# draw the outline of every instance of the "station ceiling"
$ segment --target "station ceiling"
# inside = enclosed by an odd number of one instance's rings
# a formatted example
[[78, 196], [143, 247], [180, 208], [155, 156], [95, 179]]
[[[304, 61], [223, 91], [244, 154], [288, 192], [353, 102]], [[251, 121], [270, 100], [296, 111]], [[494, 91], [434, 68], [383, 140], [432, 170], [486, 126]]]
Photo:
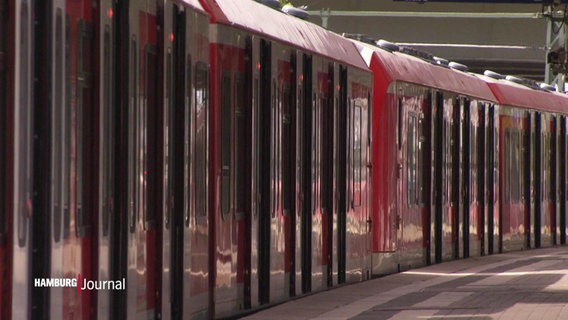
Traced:
[[542, 17], [543, 7], [542, 3], [517, 3], [513, 4], [493, 3], [431, 2], [423, 3], [386, 0], [292, 0], [295, 6], [305, 5], [311, 14], [310, 21], [320, 25], [327, 24], [327, 28], [339, 33], [363, 34], [375, 39], [383, 39], [399, 43], [468, 65], [471, 71], [481, 71], [488, 69], [501, 73], [526, 77], [541, 81], [544, 81], [547, 35], [547, 20]]

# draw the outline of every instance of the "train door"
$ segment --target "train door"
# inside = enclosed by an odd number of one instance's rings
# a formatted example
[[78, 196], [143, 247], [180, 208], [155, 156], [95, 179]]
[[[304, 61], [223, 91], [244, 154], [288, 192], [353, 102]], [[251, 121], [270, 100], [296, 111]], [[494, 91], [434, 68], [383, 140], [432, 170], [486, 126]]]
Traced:
[[333, 233], [331, 229], [333, 220], [333, 211], [331, 197], [332, 190], [333, 162], [332, 156], [333, 152], [333, 130], [333, 108], [330, 104], [331, 100], [330, 83], [333, 84], [333, 68], [322, 59], [318, 58], [314, 62], [312, 85], [316, 89], [312, 96], [312, 121], [311, 142], [313, 151], [311, 160], [312, 172], [311, 186], [312, 202], [311, 215], [312, 219], [311, 230], [312, 250], [311, 254], [312, 264], [312, 272], [311, 276], [312, 290], [318, 290], [332, 285], [331, 270], [332, 264], [332, 237]]
[[121, 222], [120, 231], [124, 260], [120, 261], [118, 278], [126, 277], [126, 298], [118, 297], [120, 306], [117, 312], [120, 318], [136, 318], [154, 316], [156, 305], [155, 280], [156, 248], [155, 244], [156, 230], [156, 216], [159, 209], [156, 189], [158, 170], [156, 166], [157, 129], [157, 121], [148, 121], [157, 119], [157, 82], [158, 78], [157, 47], [157, 27], [156, 6], [149, 2], [124, 1], [119, 4], [121, 35], [121, 62], [120, 113], [119, 164], [118, 170], [121, 174], [119, 185], [119, 211], [126, 216]]
[[[93, 227], [97, 225], [96, 217], [99, 191], [98, 178], [98, 171], [90, 169], [99, 167], [99, 159], [95, 147], [99, 140], [98, 97], [95, 93], [95, 63], [94, 46], [95, 24], [93, 20], [94, 11], [90, 3], [78, 2], [53, 2], [50, 19], [53, 19], [51, 61], [52, 69], [50, 78], [52, 99], [51, 116], [51, 182], [50, 213], [54, 227], [50, 246], [51, 256], [50, 277], [57, 278], [74, 276], [80, 279], [92, 279], [98, 265], [96, 250], [91, 249], [91, 237], [97, 234]], [[50, 301], [50, 312], [52, 317], [71, 318], [78, 315], [87, 318], [90, 314], [90, 304], [95, 295], [92, 291], [81, 292], [79, 296], [74, 294], [74, 288], [57, 288], [51, 290]]]
[[435, 165], [435, 180], [434, 182], [438, 189], [435, 196], [436, 197], [435, 230], [434, 234], [436, 246], [436, 263], [446, 260], [455, 258], [459, 251], [459, 230], [458, 217], [459, 189], [452, 186], [459, 186], [459, 154], [460, 150], [459, 135], [459, 122], [460, 116], [459, 99], [450, 95], [446, 97], [439, 92], [437, 99], [436, 134], [435, 140], [437, 145], [434, 157], [436, 162]]

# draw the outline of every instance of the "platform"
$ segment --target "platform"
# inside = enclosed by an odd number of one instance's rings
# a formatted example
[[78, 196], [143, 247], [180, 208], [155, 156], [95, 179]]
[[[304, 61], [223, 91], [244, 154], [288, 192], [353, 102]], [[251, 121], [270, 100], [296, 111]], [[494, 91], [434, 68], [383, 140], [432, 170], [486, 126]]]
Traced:
[[568, 319], [568, 247], [559, 247], [517, 252], [465, 259], [430, 266], [351, 285], [347, 285], [293, 300], [248, 316], [244, 319], [337, 319], [375, 319], [509, 319], [513, 320], [528, 319]]

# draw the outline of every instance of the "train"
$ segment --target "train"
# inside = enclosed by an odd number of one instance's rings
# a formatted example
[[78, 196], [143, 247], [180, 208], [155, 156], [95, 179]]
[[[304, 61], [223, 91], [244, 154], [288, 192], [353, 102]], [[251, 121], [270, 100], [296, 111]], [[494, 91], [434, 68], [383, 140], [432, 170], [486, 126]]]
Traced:
[[286, 13], [272, 0], [0, 0], [0, 257], [0, 319], [204, 319], [237, 317], [293, 298], [382, 275], [456, 259], [566, 244], [568, 96], [543, 83], [487, 71], [483, 74], [470, 73], [464, 65], [386, 41], [333, 33], [303, 19], [302, 10], [287, 7]]

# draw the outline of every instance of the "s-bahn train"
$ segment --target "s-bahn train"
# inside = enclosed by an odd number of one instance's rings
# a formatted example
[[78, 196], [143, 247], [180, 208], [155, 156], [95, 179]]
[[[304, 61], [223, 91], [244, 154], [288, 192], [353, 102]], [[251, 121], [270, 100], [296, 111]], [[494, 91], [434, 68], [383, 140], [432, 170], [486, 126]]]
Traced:
[[480, 75], [467, 72], [464, 66], [386, 42], [370, 43], [344, 37], [250, 0], [0, 0], [0, 309], [0, 319], [188, 319], [233, 317], [294, 297], [369, 278], [442, 261], [566, 243], [568, 97], [538, 83], [490, 72]]

